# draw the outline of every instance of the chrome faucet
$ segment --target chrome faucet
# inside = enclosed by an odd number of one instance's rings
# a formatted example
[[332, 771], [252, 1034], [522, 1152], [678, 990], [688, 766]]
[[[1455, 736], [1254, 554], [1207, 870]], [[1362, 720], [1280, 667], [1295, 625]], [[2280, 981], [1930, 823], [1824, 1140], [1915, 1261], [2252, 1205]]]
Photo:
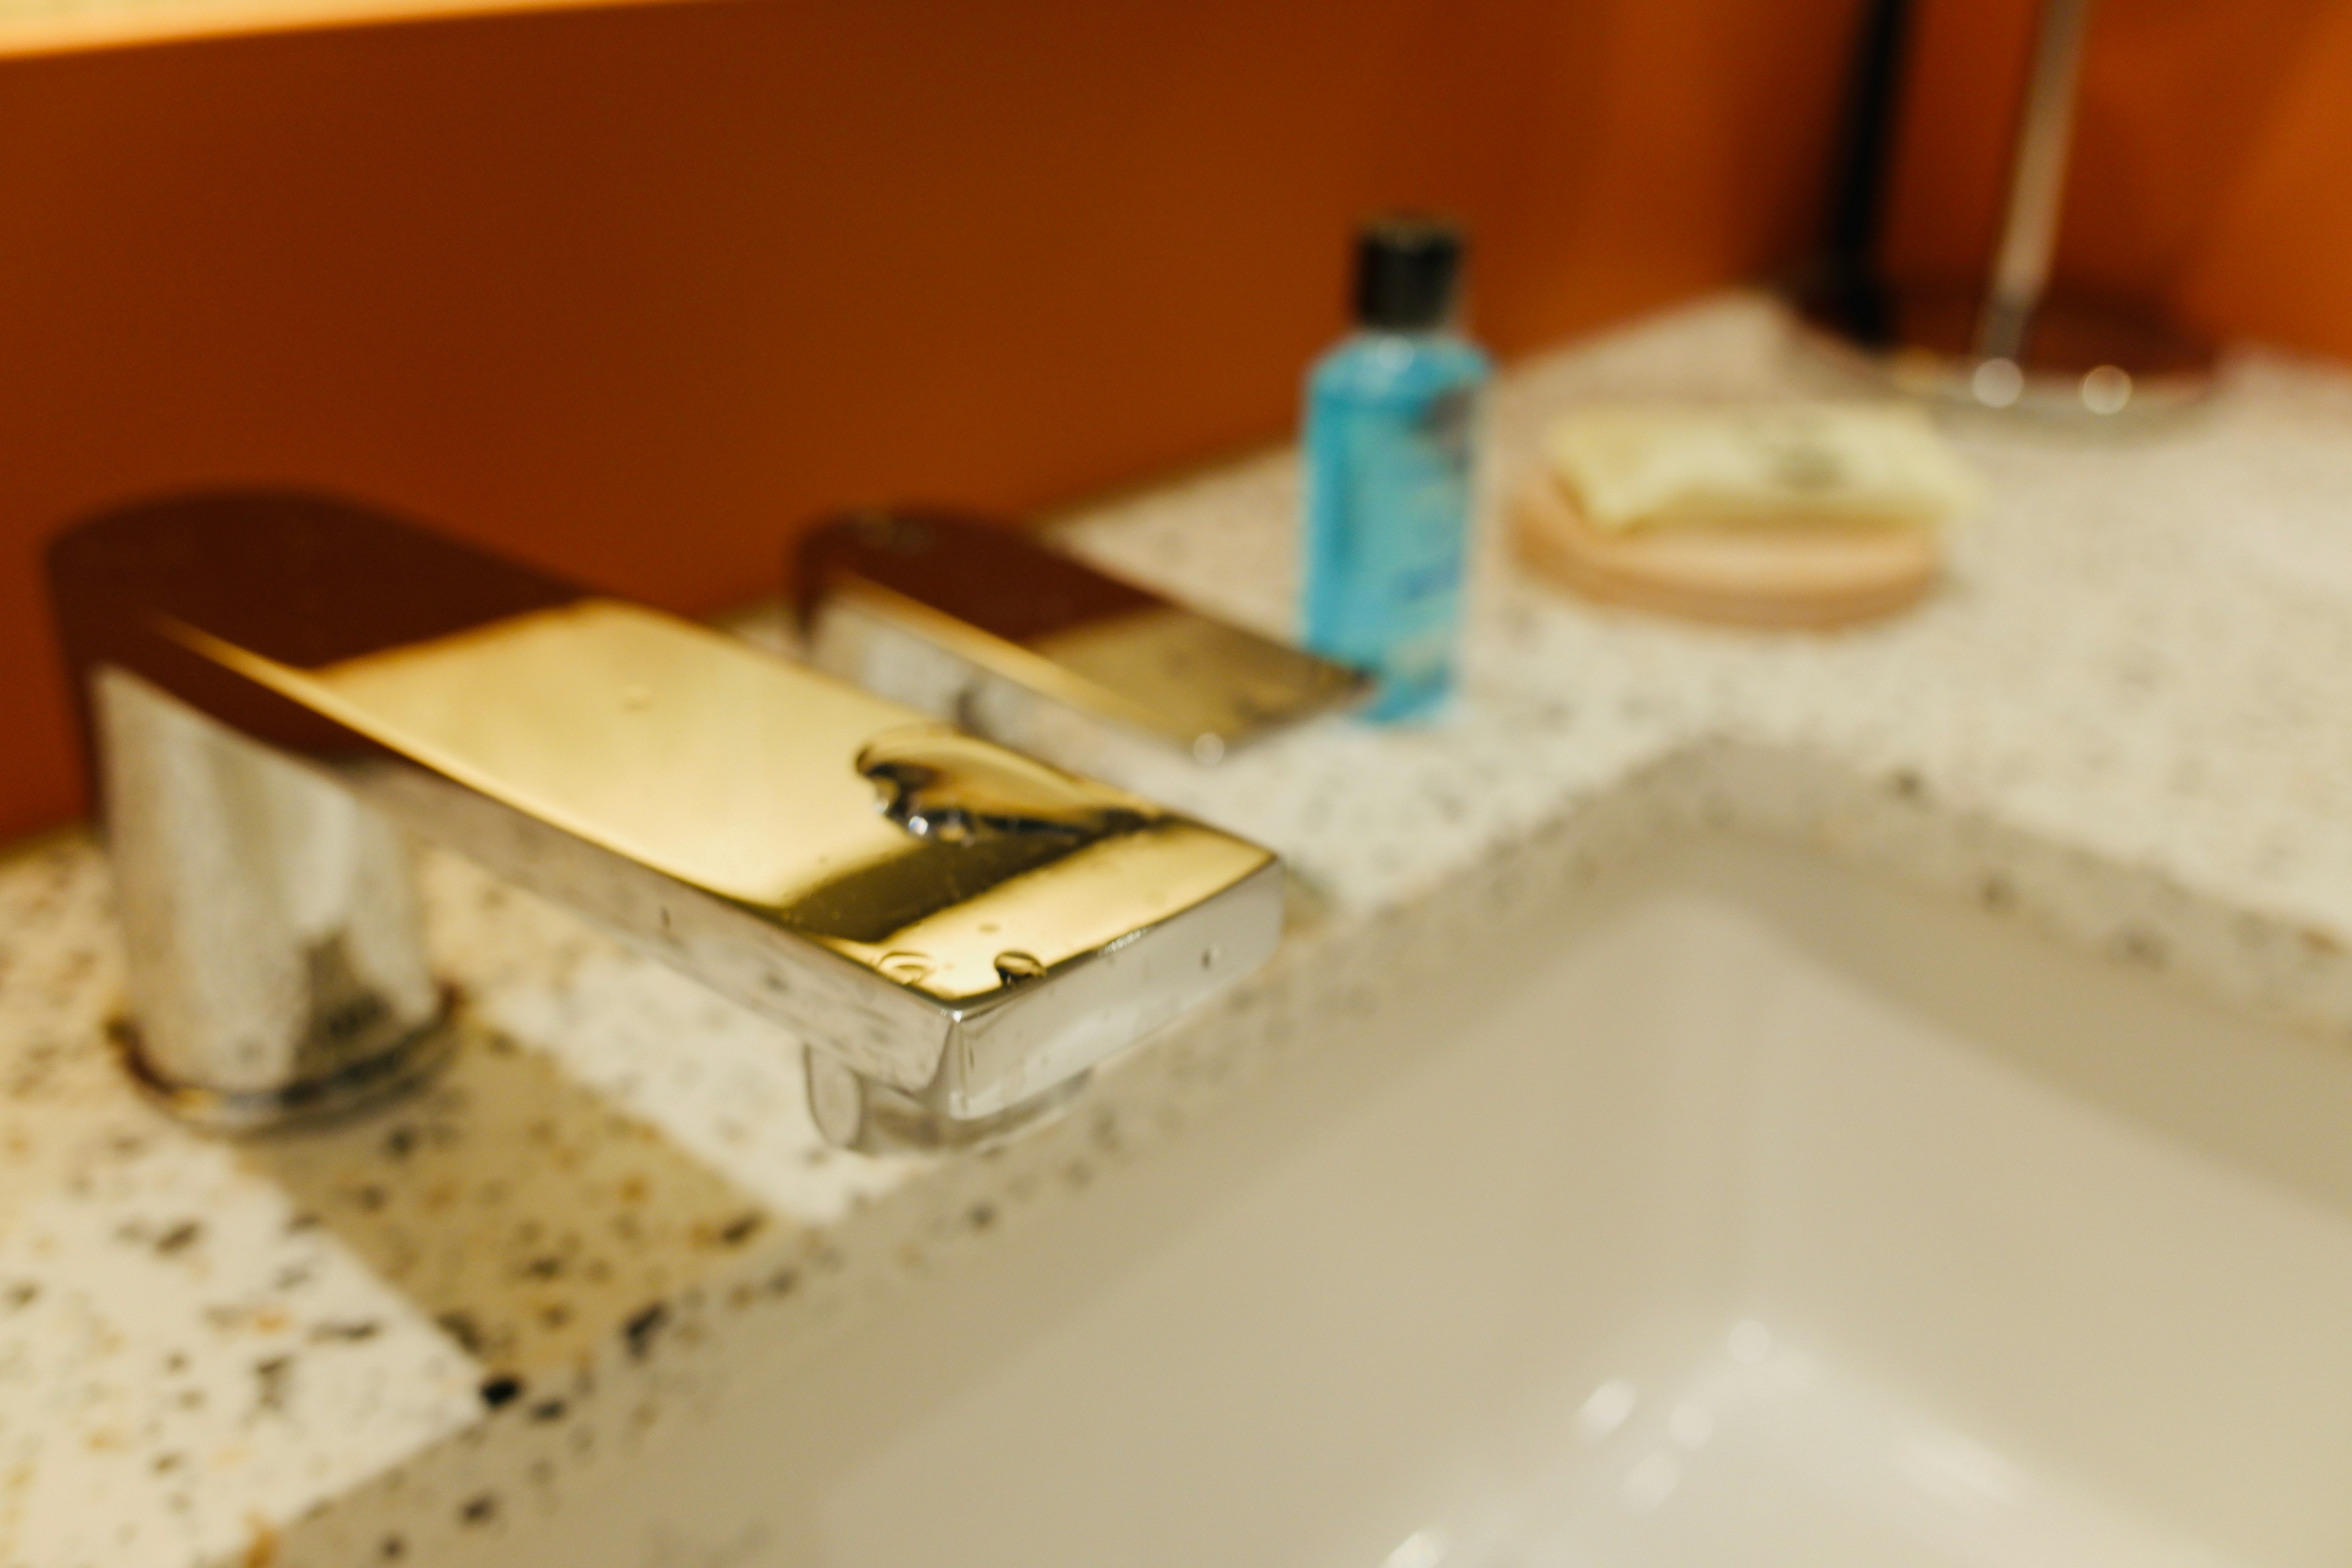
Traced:
[[129, 1068], [152, 1093], [192, 1120], [236, 1130], [350, 1106], [425, 1072], [446, 1047], [450, 996], [427, 970], [405, 837], [430, 840], [576, 912], [794, 1032], [804, 1045], [812, 1107], [826, 1137], [849, 1147], [970, 1142], [1067, 1097], [1093, 1065], [1265, 960], [1281, 933], [1280, 868], [1270, 852], [1108, 787], [1060, 772], [696, 625], [583, 589], [378, 513], [307, 495], [225, 492], [134, 507], [79, 524], [51, 547], [50, 580], [111, 857], [129, 959], [130, 1016], [118, 1032]]

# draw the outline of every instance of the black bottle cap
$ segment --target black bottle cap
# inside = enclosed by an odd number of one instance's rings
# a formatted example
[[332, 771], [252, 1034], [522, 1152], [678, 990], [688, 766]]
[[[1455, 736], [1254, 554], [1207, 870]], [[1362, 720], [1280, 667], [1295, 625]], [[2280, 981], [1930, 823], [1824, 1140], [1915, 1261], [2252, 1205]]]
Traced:
[[1465, 243], [1457, 226], [1433, 216], [1407, 214], [1383, 216], [1366, 222], [1357, 234], [1355, 305], [1357, 321], [1368, 328], [1400, 331], [1426, 331], [1444, 324], [1453, 313]]

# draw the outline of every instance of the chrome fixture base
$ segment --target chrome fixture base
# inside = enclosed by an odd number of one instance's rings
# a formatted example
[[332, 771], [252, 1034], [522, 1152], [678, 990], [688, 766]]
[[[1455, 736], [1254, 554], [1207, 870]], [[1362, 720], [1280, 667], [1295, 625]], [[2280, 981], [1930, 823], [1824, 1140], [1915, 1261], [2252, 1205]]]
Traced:
[[141, 676], [110, 665], [93, 673], [90, 694], [117, 906], [126, 936], [131, 1015], [113, 1031], [126, 1064], [150, 1097], [198, 1125], [243, 1131], [352, 1106], [412, 1081], [445, 1051], [450, 993], [434, 980], [422, 941], [409, 847], [398, 828], [348, 791], [171, 696]]
[[205, 1131], [235, 1134], [332, 1120], [411, 1089], [435, 1076], [453, 1057], [459, 1034], [451, 1022], [457, 1003], [455, 987], [443, 987], [443, 1014], [331, 1074], [279, 1089], [236, 1091], [172, 1080], [162, 1075], [147, 1053], [137, 1025], [126, 1016], [110, 1021], [107, 1032], [128, 1076], [144, 1097], [182, 1121]]
[[2205, 400], [2213, 386], [2214, 348], [2179, 328], [2120, 303], [2063, 293], [2042, 299], [2025, 330], [2018, 358], [1983, 354], [1976, 347], [1982, 308], [1976, 292], [1960, 286], [1876, 289], [1865, 311], [1850, 294], [1798, 290], [1790, 296], [1798, 347], [1814, 361], [1874, 389], [1922, 399], [1944, 409], [2020, 418], [2074, 429], [2136, 429], [2177, 416]]

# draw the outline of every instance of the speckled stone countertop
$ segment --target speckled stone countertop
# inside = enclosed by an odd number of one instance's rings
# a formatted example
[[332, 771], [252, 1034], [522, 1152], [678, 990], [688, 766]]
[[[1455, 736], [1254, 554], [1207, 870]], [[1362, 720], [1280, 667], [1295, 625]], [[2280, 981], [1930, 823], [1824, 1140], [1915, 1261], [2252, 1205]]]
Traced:
[[[1428, 731], [1377, 731], [1334, 721], [1203, 770], [1105, 736], [1069, 737], [1066, 756], [1281, 849], [1315, 910], [1267, 970], [1106, 1069], [1072, 1113], [984, 1157], [856, 1157], [825, 1150], [806, 1117], [795, 1054], [764, 1026], [545, 908], [444, 858], [425, 866], [436, 952], [473, 1000], [458, 1064], [420, 1095], [341, 1126], [235, 1144], [194, 1137], [134, 1099], [100, 1044], [120, 972], [100, 856], [72, 837], [0, 862], [0, 1566], [431, 1563], [459, 1543], [501, 1541], [587, 1489], [625, 1485], [631, 1457], [703, 1409], [743, 1366], [800, 1353], [1026, 1214], [1063, 1202], [1248, 1083], [1254, 1066], [1357, 1010], [1539, 885], [1588, 876], [1673, 830], [1722, 826], [1793, 838], [1943, 889], [2301, 1026], [2352, 1038], [2352, 374], [2247, 353], [2203, 416], [2149, 437], [2089, 443], [1983, 427], [1956, 432], [1994, 500], [1952, 534], [1950, 582], [1922, 609], [1878, 626], [1828, 637], [1710, 632], [1580, 606], [1486, 551], [1458, 711]], [[1281, 629], [1294, 595], [1295, 466], [1278, 454], [1070, 521], [1076, 548], [1242, 620]], [[1497, 488], [1511, 484], [1546, 412], [1587, 395], [1795, 395], [1802, 387], [1769, 306], [1728, 296], [1522, 367], [1496, 396]]]

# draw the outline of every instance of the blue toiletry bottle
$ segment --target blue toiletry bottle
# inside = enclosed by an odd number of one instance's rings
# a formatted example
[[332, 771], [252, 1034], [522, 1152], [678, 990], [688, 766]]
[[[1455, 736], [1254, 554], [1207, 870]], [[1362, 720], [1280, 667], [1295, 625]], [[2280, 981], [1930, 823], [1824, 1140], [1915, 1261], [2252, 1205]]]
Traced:
[[1452, 689], [1467, 558], [1478, 403], [1492, 369], [1486, 354], [1452, 328], [1465, 247], [1458, 229], [1441, 220], [1409, 216], [1371, 221], [1358, 235], [1355, 289], [1356, 331], [1315, 364], [1307, 382], [1304, 446], [1306, 480], [1303, 640], [1315, 652], [1371, 671], [1380, 688], [1365, 716], [1384, 722], [1424, 718], [1442, 707]]

